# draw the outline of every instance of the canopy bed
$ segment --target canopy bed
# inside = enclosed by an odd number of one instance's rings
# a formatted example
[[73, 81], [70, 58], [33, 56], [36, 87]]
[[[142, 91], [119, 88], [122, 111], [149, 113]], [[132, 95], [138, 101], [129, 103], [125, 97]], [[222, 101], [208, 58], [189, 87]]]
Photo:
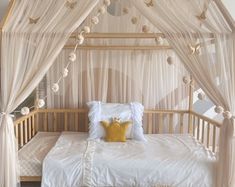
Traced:
[[[39, 0], [33, 1], [13, 1], [1, 28], [1, 102], [0, 125], [0, 187], [16, 187], [20, 181], [42, 181], [42, 186], [154, 186], [204, 186], [231, 187], [235, 186], [234, 161], [235, 156], [234, 129], [235, 92], [234, 61], [234, 24], [219, 0], [181, 1], [165, 0], [96, 1], [86, 0], [51, 0], [46, 2]], [[202, 101], [206, 95], [216, 104], [215, 111], [224, 116], [222, 124], [193, 111], [193, 94], [196, 83], [202, 88], [205, 94], [199, 92], [198, 96]], [[101, 120], [108, 120], [119, 123], [128, 122], [123, 139], [127, 142], [108, 142], [106, 125], [100, 125]], [[38, 94], [33, 107], [22, 106], [19, 111], [15, 110], [41, 82], [45, 78], [43, 93]], [[12, 112], [20, 112], [23, 116], [13, 121]], [[87, 108], [86, 103], [92, 101], [98, 105], [95, 109], [89, 103]], [[122, 6], [118, 9], [112, 8], [118, 1]], [[119, 23], [125, 23], [122, 28]], [[111, 14], [117, 14], [117, 18]]]

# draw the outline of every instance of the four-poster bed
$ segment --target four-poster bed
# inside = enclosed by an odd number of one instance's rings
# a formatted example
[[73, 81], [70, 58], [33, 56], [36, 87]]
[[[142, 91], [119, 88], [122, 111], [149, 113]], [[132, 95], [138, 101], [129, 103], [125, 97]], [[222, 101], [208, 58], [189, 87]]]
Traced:
[[[46, 174], [51, 171], [47, 166], [51, 164], [60, 165], [53, 157], [58, 149], [64, 149], [66, 153], [79, 147], [74, 141], [77, 137], [83, 144], [94, 144], [85, 138], [80, 140], [80, 134], [66, 132], [62, 131], [88, 132], [89, 127], [88, 110], [84, 108], [84, 102], [65, 110], [66, 103], [57, 108], [59, 104], [58, 99], [48, 92], [60, 93], [59, 82], [68, 75], [68, 67], [70, 63], [76, 61], [76, 50], [130, 50], [134, 51], [163, 50], [169, 56], [167, 50], [173, 49], [192, 78], [183, 77], [184, 84], [189, 86], [189, 102], [186, 110], [170, 105], [169, 110], [156, 109], [155, 97], [150, 97], [144, 92], [145, 82], [141, 82], [141, 95], [127, 94], [129, 98], [122, 100], [122, 103], [127, 103], [136, 98], [146, 106], [143, 119], [143, 128], [146, 134], [164, 134], [162, 135], [146, 135], [148, 140], [166, 138], [172, 138], [171, 146], [178, 136], [173, 133], [183, 134], [187, 133], [193, 135], [179, 135], [182, 146], [194, 148], [199, 153], [190, 155], [197, 161], [202, 154], [202, 165], [194, 165], [200, 167], [198, 177], [204, 174], [207, 178], [199, 184], [207, 186], [232, 187], [234, 183], [234, 132], [234, 66], [234, 24], [221, 6], [219, 1], [202, 1], [198, 2], [181, 0], [183, 8], [179, 8], [173, 0], [168, 3], [153, 1], [149, 2], [132, 0], [129, 2], [153, 24], [151, 29], [155, 32], [154, 27], [158, 27], [160, 33], [155, 34], [145, 33], [141, 34], [97, 33], [89, 33], [91, 29], [83, 26], [88, 23], [83, 21], [90, 15], [93, 26], [99, 23], [98, 17], [105, 12], [104, 7], [98, 8], [98, 14], [93, 16], [91, 11], [101, 4], [97, 1], [83, 1], [79, 0], [75, 2], [50, 0], [49, 6], [38, 2], [38, 12], [30, 2], [24, 1], [12, 1], [11, 8], [1, 31], [1, 79], [0, 150], [1, 154], [0, 181], [0, 186], [9, 187], [17, 185], [17, 157], [18, 153], [21, 171], [20, 181], [40, 181], [43, 175], [42, 185], [46, 186]], [[24, 116], [13, 122], [10, 114], [33, 90], [48, 71], [47, 77], [53, 84], [52, 90], [47, 91], [47, 109], [39, 107], [29, 113], [29, 108], [25, 107], [21, 111]], [[223, 114], [224, 118], [223, 124], [199, 114], [193, 111], [192, 97], [193, 93], [193, 78], [216, 105], [216, 111]], [[53, 69], [49, 70], [55, 60], [62, 50], [74, 49], [74, 52], [69, 54], [69, 63], [65, 67], [61, 77], [53, 77]], [[99, 162], [89, 162], [84, 166], [73, 171], [80, 173], [79, 169], [90, 167], [89, 178], [85, 185], [120, 185], [116, 183], [98, 182], [91, 176], [98, 174]], [[140, 39], [137, 43], [118, 44], [93, 42], [92, 39], [111, 39]], [[168, 43], [153, 45], [146, 45], [141, 39], [152, 39], [158, 37], [163, 37]], [[166, 183], [167, 174], [153, 182], [148, 185], [170, 186]], [[89, 159], [91, 155], [77, 150], [76, 155], [86, 155], [80, 159]], [[128, 85], [134, 81], [125, 74], [120, 73]], [[96, 143], [100, 151], [107, 152], [102, 141]], [[95, 160], [106, 162], [99, 157], [99, 152], [93, 151]], [[195, 141], [195, 147], [185, 139], [185, 146], [183, 140], [186, 136]], [[106, 99], [102, 95], [102, 100], [118, 100], [107, 93]], [[193, 179], [191, 174], [186, 183], [177, 183], [190, 186]], [[64, 168], [59, 166], [51, 173], [64, 172]], [[77, 184], [76, 177], [66, 179]], [[133, 53], [130, 59], [138, 58], [138, 53]], [[140, 178], [131, 185], [141, 185]], [[7, 51], [12, 49], [17, 45], [20, 51]], [[154, 67], [151, 63], [147, 64], [143, 69]], [[33, 14], [36, 21], [32, 22], [28, 20]], [[67, 142], [71, 147], [63, 147], [63, 141]], [[142, 74], [153, 76], [151, 71], [147, 71]], [[87, 58], [93, 59], [93, 54], [85, 54]], [[116, 75], [108, 70], [107, 77]], [[81, 32], [75, 31], [79, 26], [84, 28]], [[74, 89], [73, 96], [81, 98]], [[95, 86], [92, 88], [88, 87], [81, 91], [83, 93], [85, 89], [96, 90]], [[82, 45], [84, 38], [88, 39], [86, 45]], [[104, 6], [110, 4], [108, 0], [104, 0]], [[90, 172], [92, 163], [94, 167], [94, 173]], [[171, 182], [171, 186], [177, 186], [176, 181]], [[151, 78], [147, 85], [151, 86], [153, 82]], [[45, 105], [45, 101], [41, 99], [41, 107]], [[146, 25], [143, 25], [142, 32], [146, 31]], [[94, 96], [90, 93], [88, 102]], [[61, 175], [59, 175], [52, 180], [60, 179]], [[19, 151], [15, 152], [16, 146], [19, 146]], [[79, 72], [79, 76], [84, 78], [83, 74]], [[110, 83], [106, 82], [106, 90]], [[180, 176], [184, 178], [190, 173]], [[170, 149], [169, 145], [167, 150], [170, 155]], [[172, 60], [167, 63], [172, 66]], [[159, 100], [163, 95], [157, 95]], [[90, 78], [90, 71], [86, 76]], [[70, 135], [72, 139], [65, 139]], [[97, 75], [101, 74], [98, 68]], [[140, 173], [145, 171], [144, 166]], [[127, 67], [126, 72], [131, 72]], [[176, 85], [172, 84], [171, 90]], [[50, 9], [55, 11], [48, 13]], [[200, 16], [206, 12], [206, 16]], [[44, 17], [36, 17], [42, 14]], [[181, 69], [184, 75], [186, 71]], [[13, 141], [16, 136], [17, 142]], [[210, 167], [207, 172], [206, 166]], [[115, 67], [117, 72], [119, 67]], [[64, 155], [68, 157], [72, 155]]]

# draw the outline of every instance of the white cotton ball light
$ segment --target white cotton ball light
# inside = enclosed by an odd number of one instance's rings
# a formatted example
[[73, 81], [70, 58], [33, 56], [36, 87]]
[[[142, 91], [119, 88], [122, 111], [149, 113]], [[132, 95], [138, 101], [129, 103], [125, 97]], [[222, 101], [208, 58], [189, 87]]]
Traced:
[[86, 33], [90, 33], [91, 30], [89, 26], [84, 26], [83, 31]]
[[52, 87], [52, 91], [54, 92], [58, 92], [59, 91], [59, 87], [58, 83], [54, 83]]
[[150, 29], [149, 26], [145, 25], [143, 25], [142, 28], [142, 32], [147, 33], [151, 30]]
[[201, 92], [199, 93], [198, 94], [198, 99], [201, 100], [205, 100], [206, 98], [206, 97], [205, 93]]
[[160, 37], [156, 37], [155, 40], [156, 44], [159, 45], [163, 45], [164, 43], [164, 39], [163, 38], [159, 36]]
[[24, 115], [28, 115], [30, 113], [30, 109], [27, 107], [23, 107], [21, 110], [21, 114]]
[[126, 14], [130, 13], [129, 12], [129, 9], [126, 7], [123, 8], [123, 13]]
[[38, 101], [37, 99], [35, 104], [37, 108], [41, 108], [45, 106], [45, 101], [42, 99], [38, 99]]
[[101, 6], [100, 8], [99, 6], [98, 13], [103, 14], [107, 13], [106, 12], [106, 7], [105, 6]]
[[[77, 38], [77, 41], [79, 45], [82, 45], [84, 41], [84, 36], [81, 34], [79, 34]], [[75, 59], [74, 62], [76, 59], [75, 57]], [[76, 56], [76, 55], [75, 54], [75, 56]]]
[[171, 56], [167, 57], [167, 62], [170, 66], [171, 65], [173, 64], [173, 60]]
[[137, 24], [138, 20], [138, 18], [136, 17], [132, 17], [131, 20], [132, 24]]
[[231, 119], [232, 117], [232, 115], [230, 111], [226, 111], [223, 113], [223, 117], [226, 119]]
[[91, 18], [91, 23], [95, 25], [97, 25], [99, 22], [99, 20], [97, 16], [95, 16]]
[[214, 109], [215, 112], [219, 114], [223, 113], [224, 110], [223, 107], [219, 106], [216, 106]]
[[111, 4], [110, 0], [104, 0], [103, 3], [105, 6], [109, 6]]
[[189, 84], [191, 80], [189, 76], [184, 76], [183, 79], [182, 79], [185, 84]]
[[63, 76], [64, 78], [68, 76], [68, 72], [69, 72], [67, 68], [64, 68], [63, 72]]
[[69, 59], [72, 63], [73, 62], [76, 60], [76, 54], [73, 52], [72, 51], [69, 55]]

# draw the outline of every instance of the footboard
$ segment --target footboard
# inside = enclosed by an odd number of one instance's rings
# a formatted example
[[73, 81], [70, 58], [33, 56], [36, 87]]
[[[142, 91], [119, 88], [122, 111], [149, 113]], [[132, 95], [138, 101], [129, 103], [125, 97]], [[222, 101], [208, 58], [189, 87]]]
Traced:
[[[191, 111], [183, 110], [145, 110], [143, 120], [144, 128], [144, 132], [148, 134], [167, 133], [188, 133], [193, 135], [196, 139], [202, 143], [209, 149], [214, 152], [216, 152], [218, 146], [219, 136], [221, 124], [211, 119]], [[15, 134], [20, 148], [26, 144], [38, 131], [53, 132], [70, 131], [87, 132], [89, 123], [88, 116], [88, 109], [37, 109], [39, 110], [32, 111], [29, 115], [21, 117], [14, 122], [15, 126]]]

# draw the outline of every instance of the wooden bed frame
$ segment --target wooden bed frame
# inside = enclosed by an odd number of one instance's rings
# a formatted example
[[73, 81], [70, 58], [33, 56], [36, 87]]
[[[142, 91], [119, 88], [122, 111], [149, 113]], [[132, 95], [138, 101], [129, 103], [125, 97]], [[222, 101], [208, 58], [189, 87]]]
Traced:
[[[219, 136], [221, 124], [211, 119], [192, 111], [184, 110], [144, 110], [144, 129], [145, 133], [149, 134], [166, 133], [188, 133], [193, 135], [197, 140], [203, 144], [210, 150], [215, 154], [218, 148]], [[84, 132], [88, 131], [88, 109], [39, 109], [32, 111], [29, 115], [21, 117], [14, 122], [15, 135], [16, 137], [19, 149], [20, 149], [26, 144], [35, 136], [38, 131], [51, 132], [73, 131]], [[21, 181], [41, 181], [41, 177], [35, 176], [21, 176]], [[174, 124], [178, 124], [179, 129], [174, 129]]]

